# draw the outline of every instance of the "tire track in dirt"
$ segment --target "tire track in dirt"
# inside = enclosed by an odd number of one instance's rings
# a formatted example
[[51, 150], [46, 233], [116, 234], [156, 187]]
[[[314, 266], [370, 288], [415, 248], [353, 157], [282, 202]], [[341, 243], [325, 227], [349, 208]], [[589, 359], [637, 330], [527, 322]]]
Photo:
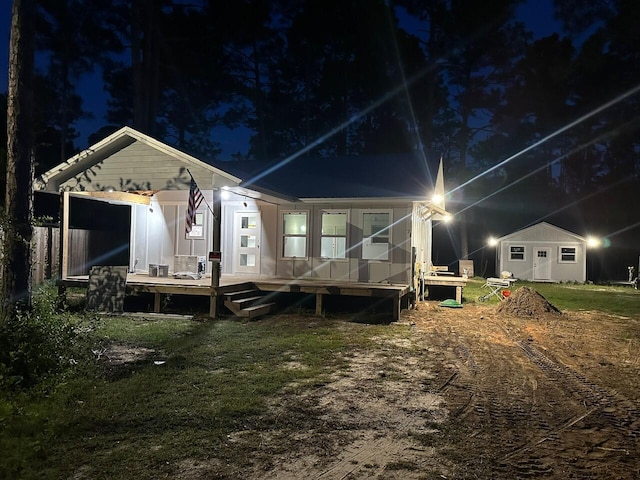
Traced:
[[[483, 322], [465, 324], [451, 320], [430, 329], [436, 344], [449, 353], [449, 368], [454, 368], [438, 391], [446, 392], [451, 413], [450, 420], [467, 429], [467, 436], [456, 439], [474, 445], [477, 450], [498, 452], [495, 457], [485, 457], [491, 464], [492, 478], [566, 478], [564, 472], [572, 471], [579, 478], [617, 478], [607, 473], [607, 462], [616, 457], [616, 463], [624, 464], [630, 451], [637, 451], [640, 416], [636, 406], [615, 392], [608, 391], [567, 366], [551, 359], [532, 345], [533, 339], [506, 318], [485, 317]], [[487, 471], [487, 467], [467, 466], [476, 475]], [[491, 450], [486, 450], [487, 442], [495, 443]], [[630, 441], [636, 445], [629, 448], [623, 446]], [[521, 387], [528, 381], [530, 389]], [[518, 396], [520, 391], [529, 395]]]
[[523, 350], [526, 356], [550, 378], [560, 383], [575, 395], [587, 406], [593, 406], [612, 425], [622, 433], [633, 438], [640, 438], [640, 411], [630, 402], [606, 391], [565, 365], [552, 360], [533, 347], [526, 341], [516, 341], [517, 345]]
[[[626, 447], [630, 441], [637, 448], [637, 441], [640, 437], [640, 413], [633, 403], [613, 392], [609, 392], [569, 367], [549, 357], [531, 345], [531, 339], [521, 340], [510, 329], [503, 327], [504, 332], [523, 352], [525, 356], [553, 382], [589, 410], [577, 414], [546, 432], [541, 432], [537, 438], [517, 447], [501, 458], [499, 464], [499, 470], [509, 471], [514, 470], [524, 477], [535, 478], [554, 474], [554, 467], [549, 468], [551, 459], [566, 457], [565, 461], [571, 462], [570, 456], [580, 454], [572, 462], [573, 471], [589, 478], [600, 478], [594, 471], [607, 472], [607, 466], [602, 464], [603, 451], [617, 453], [622, 457], [629, 455], [630, 449]], [[583, 435], [581, 443], [576, 439]]]

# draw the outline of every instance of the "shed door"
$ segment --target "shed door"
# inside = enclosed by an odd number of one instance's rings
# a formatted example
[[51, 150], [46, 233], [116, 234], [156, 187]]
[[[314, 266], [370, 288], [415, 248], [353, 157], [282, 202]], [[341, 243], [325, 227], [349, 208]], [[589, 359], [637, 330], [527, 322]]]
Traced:
[[551, 249], [546, 247], [542, 248], [536, 246], [533, 250], [533, 280], [551, 280]]
[[233, 263], [234, 273], [247, 273], [260, 274], [260, 256], [259, 252], [260, 242], [261, 220], [259, 212], [235, 212], [234, 221], [234, 244], [233, 249], [234, 255], [234, 259]]

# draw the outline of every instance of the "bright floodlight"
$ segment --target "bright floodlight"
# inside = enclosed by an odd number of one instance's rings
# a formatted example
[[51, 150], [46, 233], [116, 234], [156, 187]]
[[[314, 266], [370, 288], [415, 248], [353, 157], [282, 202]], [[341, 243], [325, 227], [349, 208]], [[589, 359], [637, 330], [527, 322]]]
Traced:
[[442, 201], [442, 196], [438, 194], [434, 194], [432, 197], [432, 202], [435, 204], [440, 204]]
[[496, 238], [494, 237], [490, 237], [487, 242], [489, 246], [493, 247], [497, 245], [498, 242]]
[[592, 248], [595, 248], [601, 246], [602, 243], [600, 239], [596, 237], [591, 236], [587, 238], [587, 245]]
[[448, 214], [443, 217], [443, 221], [446, 223], [450, 223], [452, 220], [452, 216]]

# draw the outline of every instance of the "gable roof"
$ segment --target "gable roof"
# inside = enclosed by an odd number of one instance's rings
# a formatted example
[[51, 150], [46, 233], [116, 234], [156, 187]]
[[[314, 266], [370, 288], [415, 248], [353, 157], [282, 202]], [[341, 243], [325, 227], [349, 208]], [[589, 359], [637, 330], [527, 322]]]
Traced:
[[248, 161], [215, 162], [215, 165], [243, 179], [241, 186], [248, 188], [260, 188], [280, 192], [289, 196], [303, 199], [326, 198], [409, 198], [423, 201], [438, 192], [444, 198], [444, 187], [440, 158], [436, 156], [429, 158], [416, 152], [400, 154], [351, 156], [330, 158], [320, 157], [305, 158], [299, 157], [294, 159], [268, 163]]
[[[202, 189], [225, 186], [242, 192], [250, 189], [261, 196], [288, 201], [300, 199], [304, 201], [371, 199], [390, 199], [426, 202], [440, 213], [445, 214], [442, 162], [438, 155], [415, 153], [353, 156], [336, 158], [322, 158], [290, 157], [282, 161], [269, 163], [245, 161], [203, 161], [131, 128], [125, 126], [102, 140], [41, 175], [34, 183], [35, 190], [57, 192], [61, 190], [82, 191], [111, 191], [126, 192], [146, 190], [183, 190], [189, 188], [189, 171]], [[441, 200], [433, 201], [433, 194], [439, 194]]]
[[[114, 189], [119, 191], [173, 189], [188, 189], [190, 180], [187, 168], [203, 188], [210, 188], [214, 181], [217, 185], [239, 185], [241, 179], [142, 133], [126, 126], [46, 172], [35, 180], [34, 185], [35, 190], [57, 191], [61, 188], [69, 190], [101, 190]], [[141, 165], [146, 162], [147, 167], [146, 174], [140, 176]], [[111, 183], [118, 175], [117, 186]]]
[[507, 240], [511, 240], [515, 238], [531, 236], [537, 233], [544, 233], [544, 231], [551, 232], [569, 237], [571, 237], [577, 241], [582, 242], [586, 242], [586, 238], [546, 222], [541, 222], [517, 231], [499, 238], [496, 241], [501, 242]]

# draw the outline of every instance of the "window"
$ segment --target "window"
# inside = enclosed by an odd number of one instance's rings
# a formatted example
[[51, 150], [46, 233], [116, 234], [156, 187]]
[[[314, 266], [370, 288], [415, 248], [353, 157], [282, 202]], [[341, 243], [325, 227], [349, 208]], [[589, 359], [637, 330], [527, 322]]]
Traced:
[[559, 260], [560, 263], [576, 263], [576, 247], [560, 247], [560, 251]]
[[195, 212], [195, 220], [192, 226], [191, 231], [187, 233], [187, 239], [204, 239], [204, 212]]
[[296, 257], [307, 257], [307, 212], [285, 212], [283, 215], [283, 257], [291, 258]]
[[370, 213], [363, 213], [363, 244], [362, 259], [388, 260], [389, 255], [391, 212], [372, 212]]
[[336, 212], [324, 211], [322, 215], [321, 240], [321, 258], [327, 258], [342, 259], [346, 258], [347, 212]]
[[510, 249], [510, 254], [509, 259], [512, 260], [524, 260], [525, 256], [525, 247], [521, 246], [511, 246]]

